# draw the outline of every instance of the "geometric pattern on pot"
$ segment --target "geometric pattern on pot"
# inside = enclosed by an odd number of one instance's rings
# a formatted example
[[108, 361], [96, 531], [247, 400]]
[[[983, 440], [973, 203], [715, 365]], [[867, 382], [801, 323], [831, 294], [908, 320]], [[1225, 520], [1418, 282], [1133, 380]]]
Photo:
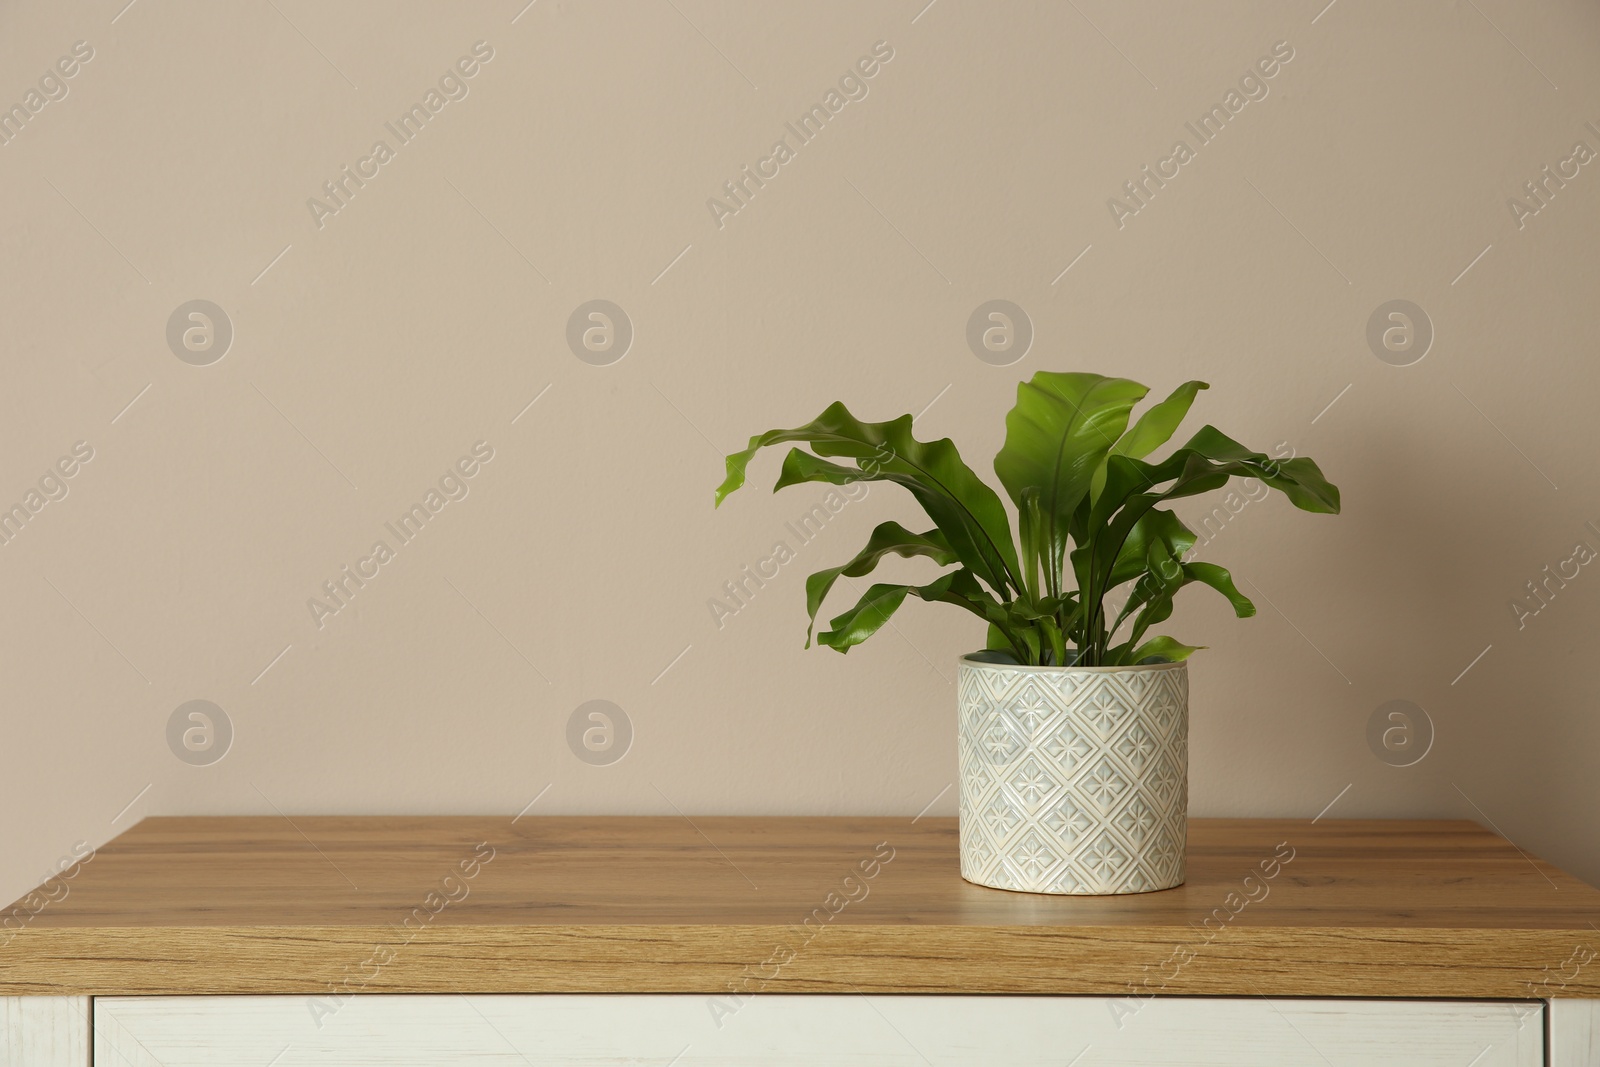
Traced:
[[1187, 669], [1184, 663], [1107, 668], [1045, 668], [986, 663], [963, 658], [958, 666], [961, 876], [977, 884], [1015, 891], [1061, 894], [1122, 894], [1171, 888], [1184, 882], [1187, 809]]

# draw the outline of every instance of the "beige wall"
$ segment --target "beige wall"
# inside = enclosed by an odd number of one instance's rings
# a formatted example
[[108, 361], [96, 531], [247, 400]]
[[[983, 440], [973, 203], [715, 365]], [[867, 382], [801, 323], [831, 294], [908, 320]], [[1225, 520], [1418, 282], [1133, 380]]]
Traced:
[[[767, 495], [777, 456], [757, 465], [758, 486], [711, 510], [723, 452], [842, 398], [866, 418], [919, 411], [922, 436], [952, 435], [986, 477], [1017, 381], [1044, 367], [1122, 373], [1163, 391], [1191, 376], [1212, 382], [1196, 413], [1250, 443], [1313, 455], [1345, 491], [1343, 517], [1304, 516], [1275, 498], [1232, 515], [1204, 551], [1259, 590], [1260, 617], [1235, 623], [1220, 599], [1195, 593], [1170, 630], [1211, 648], [1193, 661], [1192, 810], [1217, 815], [1354, 816], [1474, 817], [1589, 879], [1600, 879], [1593, 632], [1600, 617], [1600, 574], [1586, 567], [1520, 630], [1510, 601], [1581, 538], [1600, 549], [1600, 479], [1594, 466], [1600, 166], [1581, 166], [1535, 215], [1516, 218], [1507, 201], [1581, 142], [1600, 152], [1599, 14], [1590, 3], [1236, 3], [1225, 5], [926, 2], [761, 6], [697, 0], [384, 5], [97, 0], [0, 8], [0, 103], [18, 103], [81, 40], [94, 52], [1, 150], [0, 503], [18, 502], [80, 440], [94, 455], [0, 552], [4, 712], [0, 897], [16, 896], [82, 840], [96, 845], [147, 813], [517, 812], [542, 791], [538, 812], [954, 812], [953, 658], [983, 640], [968, 617], [918, 604], [850, 656], [804, 649], [803, 575], [852, 554], [875, 522], [914, 511], [886, 485], [847, 505], [803, 548], [784, 527], [823, 496], [814, 486]], [[706, 203], [881, 41], [893, 58], [745, 207], [718, 225]], [[997, 297], [1023, 307], [1037, 335], [1021, 362], [994, 367], [967, 348], [968, 315]], [[621, 362], [589, 366], [567, 347], [568, 316], [596, 297], [623, 307], [636, 334]], [[1394, 298], [1421, 305], [1437, 335], [1421, 362], [1394, 367], [1368, 348], [1367, 319]], [[621, 762], [589, 766], [568, 749], [568, 717], [592, 698], [624, 708], [636, 735]], [[1437, 735], [1421, 763], [1395, 768], [1368, 747], [1368, 720], [1396, 698], [1424, 707]], [[168, 719], [195, 698], [218, 704], [235, 730], [225, 759], [190, 766], [168, 748]], [[167, 319], [195, 298], [218, 304], [235, 330], [225, 357], [196, 367], [168, 348]], [[494, 454], [408, 545], [384, 529], [480, 441]], [[1279, 42], [1294, 55], [1204, 147], [1186, 129]], [[492, 53], [410, 144], [385, 129], [481, 40]], [[719, 628], [707, 602], [782, 539], [798, 557]], [[317, 623], [307, 601], [383, 538], [396, 553], [344, 608]], [[1183, 138], [1196, 156], [1120, 226], [1107, 201]], [[382, 137], [395, 152], [335, 215], [306, 205]]]

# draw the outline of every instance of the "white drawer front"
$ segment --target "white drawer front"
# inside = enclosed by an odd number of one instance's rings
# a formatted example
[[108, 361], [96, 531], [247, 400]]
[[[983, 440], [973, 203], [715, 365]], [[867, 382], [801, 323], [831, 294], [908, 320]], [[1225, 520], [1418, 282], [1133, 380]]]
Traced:
[[1538, 1067], [1543, 1061], [1543, 1009], [1538, 1003], [1174, 998], [1148, 1001], [1130, 1016], [1129, 1002], [1087, 997], [802, 996], [768, 994], [737, 1000], [690, 995], [356, 996], [342, 1003], [301, 997], [96, 998], [94, 1063], [133, 1067], [512, 1067], [639, 1065], [702, 1067], [1084, 1067], [1185, 1064], [1189, 1067], [1427, 1067]]
[[90, 1006], [88, 997], [34, 997], [0, 997], [0, 1067], [85, 1067], [89, 1064], [90, 1022]]

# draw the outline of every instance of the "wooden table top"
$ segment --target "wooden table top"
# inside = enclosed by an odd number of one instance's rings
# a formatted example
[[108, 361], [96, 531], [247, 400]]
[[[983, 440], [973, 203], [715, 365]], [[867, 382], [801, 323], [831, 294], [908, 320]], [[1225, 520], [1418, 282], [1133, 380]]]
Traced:
[[981, 888], [959, 878], [955, 819], [853, 817], [294, 817], [151, 817], [13, 907], [0, 934], [0, 995], [322, 994], [333, 992], [690, 992], [729, 996], [758, 992], [862, 992], [1498, 997], [1600, 997], [1600, 892], [1467, 821], [1191, 820], [1187, 884], [1164, 892], [1118, 897], [1045, 897]]

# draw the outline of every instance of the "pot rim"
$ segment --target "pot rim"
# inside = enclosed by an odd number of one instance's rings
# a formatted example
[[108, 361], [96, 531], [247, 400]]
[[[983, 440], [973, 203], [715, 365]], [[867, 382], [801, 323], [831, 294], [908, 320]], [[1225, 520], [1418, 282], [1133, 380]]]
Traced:
[[1151, 671], [1187, 668], [1187, 661], [1108, 666], [1044, 665], [1029, 665], [993, 662], [974, 658], [976, 652], [958, 656], [958, 664], [964, 667], [1015, 670], [1027, 672], [1057, 673], [1068, 674], [1077, 673], [1090, 674]]

